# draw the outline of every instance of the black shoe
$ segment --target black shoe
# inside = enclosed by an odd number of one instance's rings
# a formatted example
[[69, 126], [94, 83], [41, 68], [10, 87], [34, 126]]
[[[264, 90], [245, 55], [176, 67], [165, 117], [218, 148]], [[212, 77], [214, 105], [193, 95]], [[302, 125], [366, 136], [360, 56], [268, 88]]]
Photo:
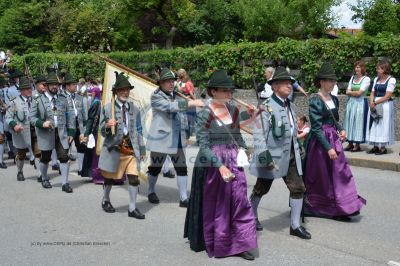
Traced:
[[62, 191], [66, 192], [67, 193], [72, 193], [73, 191], [74, 190], [70, 187], [69, 183], [65, 183], [67, 184], [62, 185]]
[[115, 211], [115, 210], [110, 201], [104, 201], [102, 204], [102, 208], [105, 212], [110, 213], [114, 213]]
[[379, 151], [379, 148], [376, 146], [373, 147], [373, 148], [368, 151], [367, 150], [367, 154], [373, 154]]
[[7, 165], [3, 162], [1, 163], [0, 164], [0, 168], [5, 169], [7, 169]]
[[257, 217], [256, 220], [256, 230], [259, 231], [263, 231], [263, 227], [259, 221]]
[[136, 209], [131, 212], [128, 209], [128, 217], [132, 217], [138, 219], [145, 219], [145, 215], [143, 214], [136, 208]]
[[53, 165], [52, 166], [52, 170], [55, 171], [60, 171], [60, 168], [58, 163], [57, 163]]
[[387, 149], [386, 148], [383, 148], [379, 149], [376, 153], [375, 151], [375, 155], [380, 155], [387, 154]]
[[311, 239], [311, 235], [304, 227], [300, 226], [298, 228], [294, 229], [290, 226], [290, 235], [296, 236], [303, 239]]
[[18, 172], [17, 177], [17, 181], [25, 181], [25, 180], [24, 176], [22, 172]]
[[42, 181], [42, 176], [40, 176], [37, 178], [37, 182], [41, 183], [43, 180]]
[[253, 260], [255, 259], [254, 255], [249, 252], [250, 251], [247, 251], [243, 252], [236, 255], [246, 260]]
[[74, 161], [76, 161], [76, 157], [71, 154], [68, 155], [69, 159], [69, 160]]
[[170, 178], [175, 178], [175, 176], [171, 171], [167, 171], [169, 172], [163, 173], [163, 177]]
[[48, 180], [44, 180], [42, 183], [42, 187], [48, 189], [52, 188], [52, 186]]
[[82, 173], [82, 171], [78, 171], [77, 174], [80, 176]]
[[345, 215], [340, 215], [342, 216], [333, 216], [333, 220], [344, 222], [351, 222], [351, 218], [350, 217]]
[[148, 199], [150, 203], [157, 204], [160, 202], [158, 197], [157, 197], [156, 193], [152, 192], [154, 193], [151, 193], [148, 195]]
[[186, 200], [181, 201], [183, 200], [180, 200], [179, 205], [179, 207], [186, 208], [188, 207], [188, 203], [189, 203], [188, 199], [184, 199]]

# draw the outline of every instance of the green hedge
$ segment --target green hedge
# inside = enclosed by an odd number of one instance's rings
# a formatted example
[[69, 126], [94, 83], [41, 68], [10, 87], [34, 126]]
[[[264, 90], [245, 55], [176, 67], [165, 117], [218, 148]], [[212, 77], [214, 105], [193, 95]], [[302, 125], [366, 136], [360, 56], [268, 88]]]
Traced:
[[[171, 50], [156, 50], [145, 52], [113, 52], [105, 55], [133, 69], [146, 73], [151, 73], [155, 65], [163, 65], [170, 64], [173, 69], [183, 68], [189, 71], [192, 79], [197, 86], [203, 86], [212, 70], [219, 68], [225, 68], [232, 74], [239, 87], [246, 88], [252, 87], [254, 76], [257, 81], [263, 81], [263, 68], [274, 60], [287, 60], [291, 69], [299, 69], [298, 78], [305, 84], [306, 88], [311, 87], [312, 81], [322, 61], [328, 60], [332, 62], [337, 73], [341, 77], [341, 81], [347, 81], [353, 69], [353, 63], [362, 58], [366, 59], [368, 73], [372, 77], [376, 76], [375, 67], [377, 60], [381, 57], [389, 57], [392, 63], [392, 73], [395, 77], [400, 78], [400, 37], [391, 35], [380, 35], [376, 37], [363, 36], [355, 37], [347, 36], [337, 39], [311, 39], [302, 41], [283, 38], [273, 43], [260, 42], [254, 43], [247, 42], [233, 43], [224, 43], [216, 45], [203, 45], [190, 48], [178, 48]], [[77, 77], [83, 77], [87, 75], [94, 77], [102, 77], [104, 70], [104, 62], [93, 54], [72, 54], [32, 53], [21, 57], [15, 56], [13, 63], [16, 67], [23, 68], [25, 60], [30, 67], [32, 75], [45, 72], [46, 68], [57, 62], [70, 71]]]

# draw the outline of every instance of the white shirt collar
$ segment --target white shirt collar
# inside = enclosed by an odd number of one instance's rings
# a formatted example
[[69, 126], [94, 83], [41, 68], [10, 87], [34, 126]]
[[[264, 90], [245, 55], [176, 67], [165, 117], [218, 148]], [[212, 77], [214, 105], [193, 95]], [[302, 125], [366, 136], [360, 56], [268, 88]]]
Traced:
[[52, 98], [58, 99], [57, 98], [57, 94], [53, 95], [52, 95], [47, 91], [45, 91], [45, 94], [51, 102]]
[[116, 101], [121, 108], [122, 108], [122, 107], [124, 104], [127, 109], [130, 107], [128, 107], [128, 103], [127, 102], [123, 103], [117, 98]]

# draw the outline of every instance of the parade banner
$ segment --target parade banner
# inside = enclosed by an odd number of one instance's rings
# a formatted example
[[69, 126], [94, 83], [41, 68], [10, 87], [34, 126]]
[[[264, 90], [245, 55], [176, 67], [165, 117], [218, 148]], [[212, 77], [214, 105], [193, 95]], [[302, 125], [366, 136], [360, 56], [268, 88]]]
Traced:
[[[113, 96], [112, 87], [116, 80], [116, 76], [115, 72], [119, 73], [124, 72], [129, 78], [129, 82], [135, 87], [130, 92], [129, 99], [134, 102], [136, 106], [140, 109], [142, 122], [144, 141], [147, 142], [148, 130], [150, 127], [152, 116], [150, 103], [151, 95], [158, 86], [155, 81], [148, 77], [108, 58], [100, 56], [106, 63], [103, 86], [102, 93], [102, 106], [105, 106], [106, 104], [111, 102]], [[143, 180], [147, 180], [147, 168], [150, 162], [149, 152], [147, 152], [146, 160], [140, 163], [140, 168], [139, 177]], [[98, 137], [96, 151], [99, 156], [100, 153], [104, 138], [103, 138], [99, 132]]]

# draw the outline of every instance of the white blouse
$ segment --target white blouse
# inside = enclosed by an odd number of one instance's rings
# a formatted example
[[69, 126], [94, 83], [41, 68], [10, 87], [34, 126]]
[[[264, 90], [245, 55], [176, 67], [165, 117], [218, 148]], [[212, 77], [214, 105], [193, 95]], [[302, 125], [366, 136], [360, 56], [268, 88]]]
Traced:
[[[396, 79], [394, 77], [390, 77], [389, 80], [388, 85], [386, 91], [389, 92], [393, 92], [395, 88], [396, 84]], [[375, 91], [375, 84], [377, 84], [377, 80], [378, 78], [377, 76], [374, 80], [373, 87], [372, 86], [372, 91]], [[387, 79], [383, 82], [379, 82], [378, 84], [385, 84], [387, 80]]]
[[[365, 91], [370, 85], [371, 80], [368, 76], [364, 76], [361, 80], [361, 81], [360, 91]], [[348, 84], [347, 90], [350, 91], [351, 91], [351, 88], [353, 81], [356, 76], [354, 75], [353, 75]], [[360, 84], [360, 83], [353, 83], [356, 84]]]

